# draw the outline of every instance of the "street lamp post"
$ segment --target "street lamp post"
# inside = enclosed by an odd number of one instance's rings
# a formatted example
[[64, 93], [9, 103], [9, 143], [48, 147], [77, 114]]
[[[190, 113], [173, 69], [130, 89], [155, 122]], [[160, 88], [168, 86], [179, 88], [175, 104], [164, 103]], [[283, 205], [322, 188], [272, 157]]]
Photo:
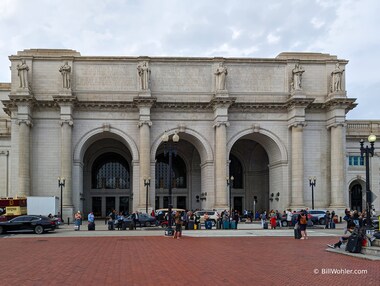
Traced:
[[371, 147], [367, 147], [369, 146], [367, 144], [364, 148], [364, 140], [362, 139], [360, 140], [360, 144], [361, 158], [365, 158], [366, 179], [366, 214], [367, 212], [366, 223], [367, 227], [371, 227], [372, 224], [371, 219], [371, 210], [372, 202], [370, 186], [369, 162], [369, 158], [374, 155], [374, 142], [376, 141], [376, 137], [375, 135], [371, 133], [368, 137], [368, 143], [369, 141]]
[[58, 177], [58, 187], [60, 187], [60, 215], [61, 223], [63, 223], [62, 210], [63, 212], [63, 187], [65, 187], [65, 178]]
[[150, 185], [151, 178], [150, 177], [148, 178], [144, 178], [144, 185], [146, 188], [146, 214], [148, 214], [148, 188]]
[[231, 190], [233, 185], [234, 178], [232, 175], [229, 179], [229, 177], [226, 177], [227, 185], [228, 188], [229, 186], [229, 214], [231, 217], [232, 213], [232, 194]]
[[314, 211], [314, 188], [316, 185], [316, 177], [310, 177], [309, 180], [309, 184], [311, 188], [312, 192], [312, 208]]
[[169, 164], [168, 165], [167, 179], [169, 196], [168, 209], [168, 227], [165, 231], [165, 235], [168, 236], [173, 236], [174, 232], [172, 226], [172, 172], [172, 155], [176, 156], [176, 145], [179, 141], [179, 137], [177, 133], [173, 135], [172, 139], [173, 145], [169, 140], [169, 135], [165, 132], [161, 139], [164, 144], [164, 155], [168, 155]]

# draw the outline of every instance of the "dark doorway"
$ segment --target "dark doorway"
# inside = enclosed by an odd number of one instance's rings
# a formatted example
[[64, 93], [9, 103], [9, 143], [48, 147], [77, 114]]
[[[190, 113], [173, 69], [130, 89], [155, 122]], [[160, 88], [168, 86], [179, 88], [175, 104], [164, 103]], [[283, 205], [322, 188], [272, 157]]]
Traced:
[[102, 198], [100, 197], [92, 197], [92, 210], [94, 214], [95, 217], [101, 217], [102, 215]]
[[108, 216], [115, 208], [115, 197], [106, 197], [106, 215]]
[[243, 201], [243, 197], [234, 197], [233, 200], [233, 208], [239, 212], [239, 214], [242, 214]]
[[186, 196], [181, 196], [177, 197], [177, 208], [184, 209], [186, 209]]
[[352, 187], [351, 192], [351, 210], [357, 210], [358, 212], [362, 212], [362, 188], [360, 184], [356, 184]]
[[119, 211], [124, 213], [125, 214], [129, 214], [129, 197], [125, 196], [123, 196], [119, 198]]

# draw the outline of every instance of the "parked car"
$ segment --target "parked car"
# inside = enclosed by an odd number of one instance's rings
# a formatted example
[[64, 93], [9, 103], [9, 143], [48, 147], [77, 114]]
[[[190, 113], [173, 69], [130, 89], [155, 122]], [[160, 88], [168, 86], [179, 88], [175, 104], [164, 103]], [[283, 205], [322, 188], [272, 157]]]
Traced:
[[327, 210], [308, 210], [308, 212], [311, 216], [311, 219], [315, 225], [316, 224], [325, 225], [325, 217]]
[[217, 211], [209, 210], [200, 210], [202, 211], [197, 211], [196, 210], [195, 215], [198, 215], [200, 218], [200, 223], [204, 223], [205, 221], [205, 216], [206, 212], [209, 217], [209, 220], [211, 220], [213, 224], [214, 225], [215, 225], [220, 216], [218, 212]]
[[0, 234], [13, 231], [33, 231], [37, 234], [41, 234], [47, 231], [52, 231], [56, 229], [56, 225], [55, 221], [45, 216], [37, 215], [22, 215], [5, 222], [0, 222]]
[[[140, 227], [143, 226], [148, 227], [157, 225], [156, 224], [156, 218], [146, 214], [142, 213], [140, 214], [139, 215], [139, 220], [137, 223]], [[128, 216], [129, 217], [124, 218], [123, 223], [128, 228], [131, 223], [133, 223], [133, 220], [132, 215]]]

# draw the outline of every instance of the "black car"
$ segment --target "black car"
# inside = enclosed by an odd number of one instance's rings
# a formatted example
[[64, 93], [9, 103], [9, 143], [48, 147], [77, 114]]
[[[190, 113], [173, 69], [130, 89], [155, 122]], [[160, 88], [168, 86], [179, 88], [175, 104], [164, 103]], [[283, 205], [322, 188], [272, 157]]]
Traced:
[[22, 215], [5, 222], [0, 222], [0, 234], [13, 231], [33, 231], [37, 234], [41, 234], [44, 232], [51, 230], [55, 230], [56, 226], [56, 222], [53, 220], [45, 216], [35, 215]]
[[[141, 213], [141, 214], [138, 215], [139, 219], [137, 223], [140, 227], [143, 226], [147, 227], [156, 225], [156, 218], [146, 214]], [[123, 223], [125, 226], [125, 227], [129, 227], [130, 224], [134, 222], [133, 221], [132, 215], [128, 216], [129, 217], [124, 218]]]

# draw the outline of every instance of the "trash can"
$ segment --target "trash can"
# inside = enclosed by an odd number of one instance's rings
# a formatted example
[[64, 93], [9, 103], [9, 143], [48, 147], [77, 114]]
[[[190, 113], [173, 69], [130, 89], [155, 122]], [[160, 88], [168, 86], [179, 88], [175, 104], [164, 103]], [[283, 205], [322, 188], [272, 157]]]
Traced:
[[229, 221], [223, 221], [223, 229], [229, 229]]
[[190, 230], [194, 230], [194, 221], [193, 220], [189, 220], [188, 223], [188, 229]]
[[206, 222], [205, 220], [205, 229], [212, 229], [212, 221], [211, 220], [207, 220]]
[[222, 221], [219, 219], [218, 218], [216, 225], [216, 229], [221, 229]]

